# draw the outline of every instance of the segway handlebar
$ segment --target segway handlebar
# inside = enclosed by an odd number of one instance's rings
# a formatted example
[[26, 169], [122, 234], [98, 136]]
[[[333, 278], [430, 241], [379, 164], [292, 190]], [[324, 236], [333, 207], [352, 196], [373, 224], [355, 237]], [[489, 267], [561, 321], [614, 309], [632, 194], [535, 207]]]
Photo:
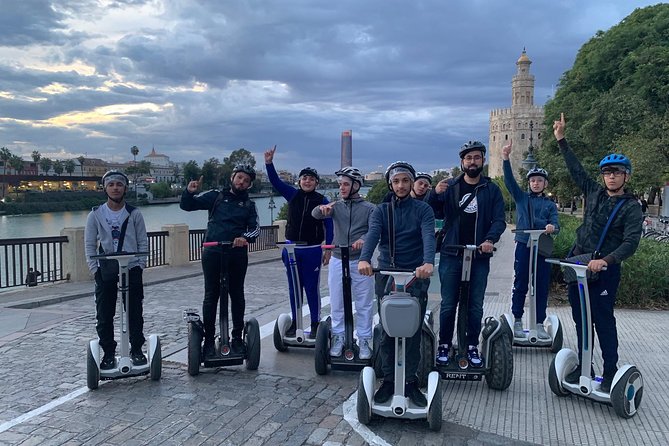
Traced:
[[202, 246], [205, 247], [224, 246], [230, 246], [234, 243], [231, 241], [212, 241], [208, 242], [203, 242]]
[[94, 255], [90, 256], [90, 258], [95, 259], [106, 259], [119, 257], [123, 257], [132, 256], [139, 257], [148, 256], [150, 252], [133, 252], [119, 251], [121, 252], [106, 253]]
[[[575, 262], [569, 261], [565, 259], [548, 258], [544, 260], [548, 263], [559, 265], [562, 266], [570, 267], [574, 268], [574, 267], [578, 268], [578, 267], [582, 268], [587, 269], [588, 265], [587, 263]], [[606, 270], [607, 268], [608, 267], [604, 266], [603, 265], [602, 270]]]
[[[307, 243], [302, 241], [292, 242], [294, 241], [287, 240], [283, 242], [276, 242], [275, 245], [279, 247], [290, 245], [292, 245], [298, 247], [306, 247]], [[314, 245], [312, 246], [316, 246], [318, 245]]]
[[375, 273], [379, 273], [384, 274], [387, 272], [392, 273], [415, 273], [415, 269], [399, 268], [389, 267], [386, 267], [382, 268], [374, 268], [371, 270]]
[[539, 234], [544, 233], [547, 231], [544, 229], [515, 229], [511, 230], [512, 233], [516, 233], [535, 234]]
[[[443, 249], [447, 249], [464, 250], [469, 250], [473, 251], [479, 249], [481, 245], [458, 245], [454, 244], [452, 245], [445, 245], [441, 248]], [[495, 247], [493, 247], [493, 251], [495, 251], [498, 249]]]

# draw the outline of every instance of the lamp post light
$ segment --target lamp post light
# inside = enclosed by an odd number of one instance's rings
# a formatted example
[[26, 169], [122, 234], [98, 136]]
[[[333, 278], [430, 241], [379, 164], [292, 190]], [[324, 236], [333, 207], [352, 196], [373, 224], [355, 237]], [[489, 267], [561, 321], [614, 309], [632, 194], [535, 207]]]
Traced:
[[276, 207], [276, 205], [273, 199], [273, 196], [270, 196], [270, 199], [268, 204], [268, 208], [270, 211], [271, 220], [270, 221], [270, 225], [272, 225], [274, 220], [274, 210]]
[[534, 124], [531, 120], [529, 124], [530, 128], [530, 135], [529, 139], [530, 143], [528, 147], [528, 154], [526, 158], [522, 163], [523, 167], [528, 171], [536, 167], [537, 163], [533, 153], [534, 149], [533, 144], [533, 130]]

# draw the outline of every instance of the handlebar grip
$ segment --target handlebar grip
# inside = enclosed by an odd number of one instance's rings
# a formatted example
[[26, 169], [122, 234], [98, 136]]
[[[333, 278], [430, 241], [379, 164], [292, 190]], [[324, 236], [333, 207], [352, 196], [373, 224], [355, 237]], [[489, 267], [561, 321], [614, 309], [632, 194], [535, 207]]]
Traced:
[[224, 246], [228, 246], [233, 244], [233, 242], [227, 241], [212, 241], [208, 242], [203, 242], [202, 246], [204, 247], [208, 247], [219, 246], [219, 245]]
[[416, 269], [398, 268], [384, 267], [382, 268], [373, 268], [372, 271], [376, 273], [379, 273], [383, 271], [392, 272], [410, 273], [414, 273]]

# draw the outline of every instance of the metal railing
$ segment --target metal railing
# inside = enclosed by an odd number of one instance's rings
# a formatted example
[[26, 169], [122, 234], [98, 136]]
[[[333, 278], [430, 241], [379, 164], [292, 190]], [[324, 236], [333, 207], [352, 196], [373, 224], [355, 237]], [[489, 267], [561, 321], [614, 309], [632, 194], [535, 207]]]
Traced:
[[147, 261], [147, 267], [153, 267], [167, 265], [166, 252], [166, 247], [168, 234], [168, 231], [154, 231], [154, 232], [147, 232], [149, 249], [149, 255]]
[[[248, 252], [257, 252], [272, 249], [276, 249], [276, 244], [278, 236], [278, 226], [260, 226], [260, 233], [255, 242], [249, 245]], [[202, 245], [206, 230], [204, 229], [197, 229], [193, 230], [189, 230], [189, 261], [196, 261], [201, 259]]]
[[[18, 238], [10, 239], [0, 239], [0, 288], [4, 288], [25, 285], [27, 281], [33, 284], [65, 280], [68, 278], [63, 276], [62, 266], [62, 245], [68, 242], [68, 238], [64, 236], [54, 236], [52, 237]], [[29, 268], [34, 269], [29, 276]]]

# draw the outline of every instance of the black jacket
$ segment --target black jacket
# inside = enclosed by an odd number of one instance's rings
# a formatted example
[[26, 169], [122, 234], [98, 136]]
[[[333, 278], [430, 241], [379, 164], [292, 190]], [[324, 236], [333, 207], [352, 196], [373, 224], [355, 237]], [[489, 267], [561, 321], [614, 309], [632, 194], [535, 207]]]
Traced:
[[286, 239], [295, 242], [304, 242], [308, 245], [319, 245], [323, 242], [325, 235], [324, 224], [322, 220], [315, 219], [312, 215], [312, 211], [315, 207], [324, 203], [324, 195], [314, 191], [307, 193], [298, 189], [296, 195], [288, 202], [288, 215], [286, 229]]

